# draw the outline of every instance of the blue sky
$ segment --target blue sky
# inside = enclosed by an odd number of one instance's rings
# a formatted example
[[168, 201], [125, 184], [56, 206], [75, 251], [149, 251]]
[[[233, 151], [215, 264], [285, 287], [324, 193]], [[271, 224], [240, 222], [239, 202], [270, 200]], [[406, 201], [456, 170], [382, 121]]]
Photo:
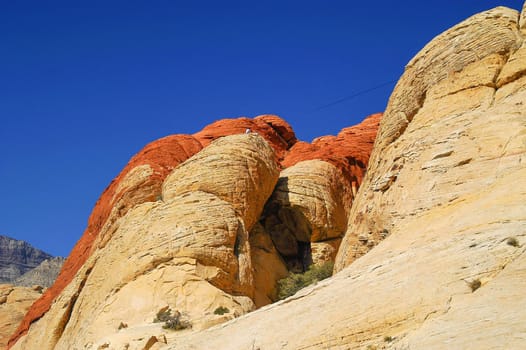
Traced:
[[[458, 0], [452, 1], [283, 1], [38, 1], [2, 2], [0, 6], [0, 103], [2, 160], [0, 164], [0, 234], [24, 240], [52, 254], [66, 256], [84, 231], [88, 217], [99, 195], [133, 155], [150, 141], [173, 133], [193, 133], [217, 119], [268, 113], [280, 115], [290, 123], [300, 139], [308, 141], [317, 136], [337, 133], [341, 128], [355, 124], [369, 114], [384, 110], [391, 90], [407, 62], [432, 38], [470, 15], [500, 5], [520, 9], [523, 1]], [[384, 86], [367, 93], [360, 93], [380, 85]]]

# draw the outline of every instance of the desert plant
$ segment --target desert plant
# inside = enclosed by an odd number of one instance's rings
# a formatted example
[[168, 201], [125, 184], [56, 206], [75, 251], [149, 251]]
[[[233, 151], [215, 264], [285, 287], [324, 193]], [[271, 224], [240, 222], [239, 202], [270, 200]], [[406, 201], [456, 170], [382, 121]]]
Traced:
[[515, 237], [511, 237], [507, 239], [506, 243], [511, 246], [515, 247], [519, 247], [519, 243], [517, 239]]
[[284, 299], [294, 294], [301, 289], [307, 286], [332, 276], [332, 273], [334, 265], [331, 261], [317, 265], [312, 265], [303, 273], [291, 273], [286, 277], [278, 281], [278, 299]]
[[391, 342], [395, 339], [391, 336], [384, 336], [383, 340], [386, 342]]
[[222, 315], [226, 313], [228, 313], [231, 311], [227, 308], [222, 306], [217, 307], [214, 311], [214, 314], [217, 315]]
[[182, 319], [180, 313], [178, 316], [174, 316], [167, 320], [163, 326], [163, 329], [167, 329], [178, 330], [186, 329], [191, 327], [191, 323], [187, 320]]
[[155, 323], [164, 322], [168, 320], [171, 316], [171, 310], [169, 307], [165, 307], [163, 308], [157, 312], [156, 316], [153, 321]]
[[164, 322], [163, 329], [167, 329], [178, 330], [189, 328], [191, 327], [191, 323], [189, 321], [182, 318], [182, 314], [176, 310], [172, 316], [171, 309], [167, 307], [160, 310], [153, 321], [155, 323]]

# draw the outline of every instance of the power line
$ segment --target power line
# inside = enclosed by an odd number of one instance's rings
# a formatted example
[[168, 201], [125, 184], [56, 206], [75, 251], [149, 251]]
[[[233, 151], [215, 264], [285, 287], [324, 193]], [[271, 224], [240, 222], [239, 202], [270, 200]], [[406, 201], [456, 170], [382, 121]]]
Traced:
[[368, 89], [359, 91], [350, 95], [334, 101], [327, 104], [325, 104], [313, 109], [312, 111], [317, 111], [322, 110], [337, 104], [353, 99], [359, 96], [370, 92], [381, 88], [396, 82], [398, 80], [390, 80], [379, 85], [372, 87]]

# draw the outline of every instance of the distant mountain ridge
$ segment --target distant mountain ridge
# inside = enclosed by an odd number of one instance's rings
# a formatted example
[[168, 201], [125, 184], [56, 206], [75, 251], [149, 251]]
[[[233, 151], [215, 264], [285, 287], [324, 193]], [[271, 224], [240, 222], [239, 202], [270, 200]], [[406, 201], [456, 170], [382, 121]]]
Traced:
[[0, 283], [13, 283], [14, 280], [31, 270], [40, 265], [44, 260], [53, 258], [53, 256], [41, 250], [36, 248], [24, 241], [11, 238], [6, 236], [0, 235]]
[[45, 260], [36, 267], [28, 271], [24, 274], [13, 281], [12, 284], [19, 286], [32, 287], [30, 286], [38, 285], [46, 288], [52, 285], [61, 269], [64, 262], [66, 258], [60, 257], [53, 257]]

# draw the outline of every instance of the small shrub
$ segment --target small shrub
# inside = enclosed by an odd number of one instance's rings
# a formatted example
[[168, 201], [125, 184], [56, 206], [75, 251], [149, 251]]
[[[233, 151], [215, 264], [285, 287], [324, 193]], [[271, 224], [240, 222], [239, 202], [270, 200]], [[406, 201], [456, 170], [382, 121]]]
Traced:
[[294, 294], [301, 289], [307, 286], [332, 276], [332, 273], [334, 265], [332, 262], [328, 262], [318, 265], [312, 265], [303, 273], [291, 273], [286, 277], [278, 281], [278, 300], [284, 299]]
[[165, 307], [158, 312], [155, 319], [152, 321], [155, 323], [164, 322], [163, 329], [167, 329], [178, 330], [189, 328], [191, 327], [191, 323], [187, 320], [183, 319], [181, 313], [176, 310], [172, 316], [171, 312], [171, 308]]
[[472, 291], [473, 292], [479, 288], [481, 287], [481, 281], [478, 279], [476, 279], [468, 283]]
[[384, 341], [387, 342], [391, 342], [395, 339], [391, 336], [384, 336]]
[[165, 329], [179, 330], [186, 329], [191, 327], [191, 323], [187, 320], [185, 320], [181, 319], [180, 315], [176, 317], [175, 316], [166, 321], [162, 328]]
[[214, 314], [217, 315], [222, 315], [226, 313], [228, 313], [231, 311], [227, 308], [222, 306], [217, 307], [214, 311]]
[[171, 316], [171, 310], [169, 307], [165, 307], [163, 308], [157, 312], [156, 316], [153, 321], [154, 323], [158, 323], [167, 321]]
[[506, 243], [511, 246], [515, 247], [519, 247], [519, 243], [517, 239], [515, 237], [511, 237], [507, 239]]

